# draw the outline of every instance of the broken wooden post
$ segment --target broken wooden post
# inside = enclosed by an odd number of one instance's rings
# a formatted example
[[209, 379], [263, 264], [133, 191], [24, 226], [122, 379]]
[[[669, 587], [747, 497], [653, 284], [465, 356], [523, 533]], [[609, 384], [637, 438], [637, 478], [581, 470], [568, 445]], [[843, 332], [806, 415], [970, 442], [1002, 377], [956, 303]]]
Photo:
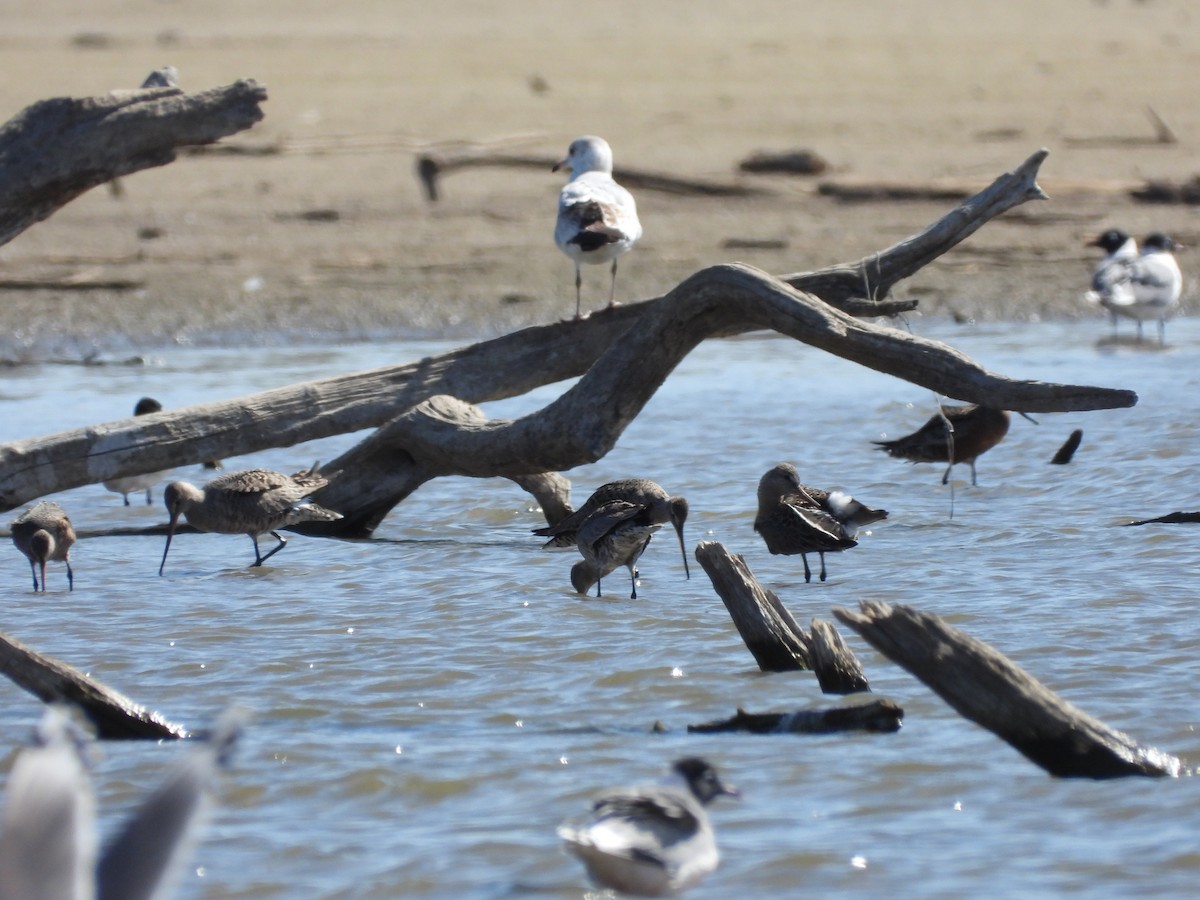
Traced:
[[848, 694], [870, 691], [870, 686], [863, 670], [857, 659], [844, 642], [840, 634], [832, 624], [823, 620], [813, 618], [809, 638], [813, 669], [824, 694]]
[[0, 632], [0, 672], [46, 703], [62, 702], [75, 706], [93, 723], [98, 737], [112, 739], [158, 739], [187, 737], [187, 732], [182, 726], [168, 722], [156, 713], [148, 711], [128, 698], [56, 659], [43, 655]]
[[1131, 775], [1178, 776], [1183, 766], [1177, 757], [1140, 745], [1065, 701], [990, 646], [944, 623], [938, 616], [905, 606], [863, 600], [859, 613], [836, 607], [833, 614], [883, 654], [921, 680], [963, 716], [991, 731], [1054, 776], [1102, 779]]

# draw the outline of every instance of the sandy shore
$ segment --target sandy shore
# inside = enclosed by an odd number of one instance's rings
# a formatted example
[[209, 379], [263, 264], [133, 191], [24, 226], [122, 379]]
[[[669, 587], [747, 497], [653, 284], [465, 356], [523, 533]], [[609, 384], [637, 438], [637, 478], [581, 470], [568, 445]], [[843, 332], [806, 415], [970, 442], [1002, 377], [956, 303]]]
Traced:
[[[990, 181], [1043, 145], [1051, 150], [1041, 181], [1053, 199], [1015, 210], [900, 287], [900, 295], [921, 299], [921, 315], [987, 319], [1079, 316], [1104, 321], [1080, 301], [1095, 255], [1083, 242], [1106, 227], [1167, 231], [1194, 247], [1200, 238], [1195, 208], [1135, 204], [1119, 186], [1149, 178], [1186, 180], [1199, 170], [1200, 110], [1193, 98], [1200, 56], [1200, 10], [1186, 0], [981, 4], [929, 0], [811, 5], [755, 0], [741, 5], [621, 2], [568, 8], [545, 0], [519, 4], [459, 4], [448, 12], [432, 4], [355, 0], [340, 4], [220, 1], [200, 6], [161, 2], [76, 4], [20, 0], [9, 7], [0, 45], [15, 77], [0, 82], [0, 109], [6, 117], [46, 96], [87, 96], [138, 83], [150, 69], [173, 63], [190, 91], [253, 76], [269, 88], [265, 122], [234, 140], [287, 151], [264, 157], [193, 157], [125, 179], [121, 196], [95, 189], [0, 250], [0, 279], [121, 278], [140, 284], [134, 291], [5, 290], [0, 305], [0, 357], [11, 359], [122, 354], [183, 342], [249, 343], [430, 334], [476, 337], [565, 316], [573, 307], [572, 268], [550, 240], [559, 175], [529, 170], [473, 170], [448, 177], [442, 202], [428, 205], [413, 174], [414, 153], [431, 143], [524, 137], [510, 146], [523, 153], [557, 155], [580, 133], [599, 133], [613, 144], [619, 164], [720, 180], [737, 179], [736, 163], [756, 150], [814, 149], [831, 163], [830, 178]], [[737, 259], [780, 274], [856, 259], [905, 238], [946, 212], [950, 202], [844, 203], [816, 194], [817, 179], [772, 176], [766, 199], [700, 199], [639, 192], [645, 238], [622, 265], [617, 293], [628, 301], [662, 294], [699, 267]], [[608, 275], [598, 269], [585, 272], [585, 304], [602, 304]], [[1155, 143], [1147, 105], [1165, 119], [1179, 141]], [[1196, 256], [1184, 253], [1187, 309], [1195, 305]]]

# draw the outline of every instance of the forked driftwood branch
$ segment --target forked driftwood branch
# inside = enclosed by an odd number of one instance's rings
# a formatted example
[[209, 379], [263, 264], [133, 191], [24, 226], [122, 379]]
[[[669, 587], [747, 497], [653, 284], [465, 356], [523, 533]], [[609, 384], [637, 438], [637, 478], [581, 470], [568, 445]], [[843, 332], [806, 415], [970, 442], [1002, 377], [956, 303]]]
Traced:
[[1180, 759], [1152, 748], [1146, 748], [1068, 703], [990, 646], [944, 623], [938, 616], [905, 606], [863, 601], [859, 613], [836, 607], [833, 614], [882, 653], [920, 679], [963, 716], [988, 729], [1051, 774], [1062, 777], [1112, 778], [1129, 775], [1178, 776], [1183, 768]]
[[[116, 477], [244, 454], [366, 428], [384, 429], [325, 469], [345, 472], [318, 501], [345, 514], [338, 535], [365, 535], [399, 501], [427, 478], [447, 474], [518, 478], [575, 467], [602, 458], [684, 355], [707, 337], [768, 329], [957, 399], [1024, 411], [1063, 411], [1131, 406], [1138, 399], [1132, 391], [1013, 380], [991, 373], [948, 345], [857, 319], [835, 305], [863, 315], [894, 311], [898, 305], [872, 301], [1005, 210], [1041, 194], [1034, 178], [1044, 150], [919, 234], [861, 262], [779, 278], [742, 265], [715, 266], [696, 273], [663, 298], [604, 311], [584, 319], [531, 328], [417, 363], [301, 384], [238, 399], [163, 412], [0, 446], [0, 510], [8, 510], [39, 496]], [[488, 421], [465, 405], [508, 397], [585, 373], [577, 385], [543, 409], [516, 421]]]
[[178, 148], [211, 143], [246, 129], [264, 117], [259, 105], [268, 98], [264, 87], [249, 79], [191, 95], [173, 87], [120, 91], [94, 98], [54, 98], [32, 104], [0, 127], [0, 221], [0, 245], [8, 241], [87, 190], [118, 177], [173, 162]]
[[126, 697], [60, 661], [39, 653], [10, 637], [0, 632], [0, 672], [46, 703], [61, 702], [76, 706], [94, 725], [98, 737], [112, 739], [158, 739], [187, 737], [184, 727], [168, 722], [156, 713], [147, 710]]

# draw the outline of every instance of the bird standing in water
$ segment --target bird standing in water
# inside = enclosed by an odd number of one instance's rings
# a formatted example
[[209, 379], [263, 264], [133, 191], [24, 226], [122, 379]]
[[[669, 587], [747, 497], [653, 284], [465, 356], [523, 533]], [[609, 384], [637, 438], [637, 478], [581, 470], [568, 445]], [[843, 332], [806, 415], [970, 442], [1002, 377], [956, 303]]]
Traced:
[[581, 318], [581, 268], [583, 264], [602, 264], [611, 262], [610, 307], [615, 305], [615, 281], [618, 258], [630, 250], [643, 233], [633, 196], [612, 178], [613, 158], [611, 149], [606, 141], [596, 136], [583, 136], [571, 142], [567, 156], [552, 169], [568, 168], [572, 175], [560, 193], [554, 236], [556, 244], [574, 262], [577, 299], [576, 319]]
[[819, 553], [821, 565], [819, 577], [822, 582], [826, 581], [825, 552], [842, 552], [858, 545], [854, 538], [858, 528], [887, 518], [887, 511], [870, 507], [839, 491], [827, 491], [805, 485], [800, 481], [796, 467], [782, 462], [766, 472], [760, 480], [758, 488], [758, 510], [753, 529], [761, 535], [772, 554], [802, 555], [806, 583], [811, 581], [811, 571], [807, 561], [807, 553]]
[[38, 571], [41, 575], [41, 592], [46, 591], [46, 566], [48, 561], [60, 561], [66, 564], [69, 590], [73, 590], [73, 572], [69, 558], [70, 549], [75, 542], [76, 536], [68, 516], [60, 505], [51, 501], [40, 501], [11, 523], [10, 532], [14, 544], [29, 560], [33, 577], [33, 586], [36, 593], [39, 589]]
[[[154, 472], [129, 476], [104, 481], [103, 486], [111, 492], [122, 494], [124, 505], [130, 507], [129, 493], [145, 491], [146, 504], [150, 505], [152, 501], [151, 488], [165, 479], [169, 475], [170, 470]], [[160, 412], [163, 408], [158, 400], [148, 397], [143, 397], [135, 404], [134, 417]]]
[[941, 484], [946, 485], [953, 465], [962, 462], [970, 464], [972, 485], [976, 485], [976, 458], [997, 445], [1007, 434], [1011, 417], [1009, 412], [985, 406], [944, 406], [915, 432], [894, 440], [872, 442], [893, 457], [903, 458], [913, 462], [948, 462]]
[[602, 505], [593, 511], [579, 528], [577, 534], [577, 547], [584, 558], [571, 569], [571, 582], [577, 593], [586, 594], [593, 583], [597, 586], [597, 597], [601, 597], [601, 578], [623, 565], [627, 567], [631, 576], [631, 599], [637, 599], [636, 591], [638, 574], [636, 564], [654, 533], [661, 529], [661, 525], [651, 521], [650, 507], [615, 499]]
[[[256, 557], [252, 566], [260, 566], [286, 545], [286, 540], [277, 530], [304, 521], [332, 521], [342, 518], [341, 514], [325, 509], [311, 500], [310, 496], [328, 484], [328, 479], [317, 473], [315, 464], [310, 470], [290, 476], [264, 469], [236, 471], [218, 477], [200, 488], [186, 482], [171, 482], [164, 491], [164, 500], [170, 516], [167, 539], [158, 574], [162, 575], [174, 531], [181, 516], [200, 531], [235, 534], [247, 534], [253, 542]], [[264, 555], [259, 552], [258, 537], [269, 532], [279, 543]]]

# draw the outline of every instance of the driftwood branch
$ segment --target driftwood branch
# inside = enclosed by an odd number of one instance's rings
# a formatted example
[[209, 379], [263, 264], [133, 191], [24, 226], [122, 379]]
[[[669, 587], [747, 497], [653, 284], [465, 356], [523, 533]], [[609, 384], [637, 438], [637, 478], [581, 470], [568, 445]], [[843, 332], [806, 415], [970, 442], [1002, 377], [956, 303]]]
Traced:
[[99, 737], [113, 739], [161, 739], [187, 737], [184, 727], [169, 722], [66, 664], [37, 652], [8, 636], [0, 633], [0, 672], [46, 703], [62, 702], [76, 706], [93, 724]]
[[259, 105], [266, 100], [266, 89], [251, 80], [244, 80], [193, 95], [172, 87], [114, 92], [105, 96], [85, 99], [59, 98], [36, 102], [0, 127], [0, 195], [5, 198], [0, 210], [0, 244], [5, 243], [82, 193], [109, 180], [173, 161], [178, 147], [207, 144], [251, 127], [264, 117]]
[[[607, 310], [584, 319], [533, 328], [417, 363], [301, 384], [226, 402], [189, 407], [0, 446], [0, 510], [10, 509], [39, 496], [106, 479], [245, 454], [367, 428], [388, 427], [356, 451], [369, 474], [351, 473], [335, 484], [347, 493], [383, 476], [369, 511], [344, 508], [346, 534], [362, 534], [362, 522], [377, 521], [416, 485], [437, 474], [519, 477], [571, 468], [603, 457], [680, 360], [704, 338], [766, 328], [956, 399], [1024, 411], [1060, 411], [1130, 406], [1137, 401], [1132, 391], [1011, 380], [989, 372], [948, 346], [889, 327], [862, 322], [821, 300], [879, 312], [883, 308], [868, 299], [955, 245], [993, 216], [1040, 193], [1034, 180], [1042, 152], [919, 234], [861, 263], [787, 277], [792, 286], [748, 266], [718, 266], [698, 272], [662, 299]], [[452, 401], [428, 402], [441, 394], [472, 404], [513, 396], [587, 372], [583, 380], [548, 407], [514, 422], [487, 422], [476, 416], [460, 420]]]
[[904, 710], [892, 701], [880, 698], [872, 698], [862, 702], [821, 710], [801, 710], [788, 713], [748, 713], [740, 707], [730, 719], [688, 726], [688, 733], [715, 733], [738, 732], [758, 734], [823, 734], [848, 731], [895, 732], [901, 728]]
[[1112, 778], [1129, 775], [1178, 776], [1182, 767], [1179, 759], [1151, 748], [1142, 748], [1131, 739], [1068, 703], [991, 647], [944, 623], [939, 617], [908, 607], [863, 601], [860, 613], [836, 607], [833, 614], [887, 657], [920, 679], [963, 716], [991, 731], [1051, 774], [1062, 777]]

